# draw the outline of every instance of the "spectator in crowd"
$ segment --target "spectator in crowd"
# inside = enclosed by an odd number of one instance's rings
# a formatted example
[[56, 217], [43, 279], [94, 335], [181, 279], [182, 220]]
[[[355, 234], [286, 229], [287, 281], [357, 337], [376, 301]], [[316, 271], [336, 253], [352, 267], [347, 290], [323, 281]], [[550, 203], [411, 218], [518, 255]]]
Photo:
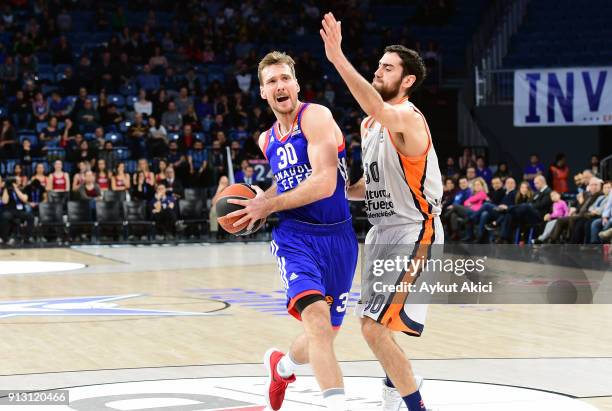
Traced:
[[592, 202], [587, 211], [582, 217], [575, 220], [573, 226], [570, 225], [570, 243], [575, 244], [587, 244], [590, 242], [591, 226], [594, 220], [601, 217], [605, 208], [607, 202], [610, 195], [610, 183], [605, 183], [597, 177], [592, 177], [590, 184], [594, 181], [597, 186], [601, 187], [599, 192], [594, 196], [595, 198]]
[[466, 177], [468, 180], [468, 181], [470, 184], [478, 177], [476, 167], [474, 166], [468, 166], [466, 170]]
[[[601, 239], [600, 234], [611, 229], [612, 227], [612, 195], [608, 194], [605, 204], [604, 208], [600, 217], [593, 220], [591, 224], [590, 231], [590, 244], [596, 244], [601, 243]], [[608, 185], [612, 184], [609, 180], [607, 183]]]
[[176, 109], [182, 117], [186, 114], [189, 106], [193, 106], [194, 104], [193, 98], [189, 94], [187, 87], [180, 87], [179, 95], [174, 101]]
[[545, 169], [543, 165], [541, 164], [539, 159], [539, 155], [534, 153], [535, 154], [531, 154], [529, 164], [525, 167], [523, 176], [523, 180], [529, 182], [532, 189], [536, 189], [535, 183], [534, 181], [536, 176], [543, 175]]
[[96, 164], [96, 168], [95, 181], [101, 192], [105, 192], [111, 188], [111, 174], [107, 168], [106, 161], [103, 159], [98, 159]]
[[100, 116], [100, 121], [105, 130], [115, 132], [119, 130], [121, 122], [124, 120], [123, 115], [119, 112], [117, 106], [112, 103], [106, 106], [103, 112]]
[[147, 99], [147, 93], [145, 89], [141, 88], [138, 95], [138, 100], [134, 104], [134, 109], [135, 113], [148, 116], [151, 116], [153, 112], [153, 105], [151, 101]]
[[213, 106], [209, 101], [209, 97], [207, 94], [203, 94], [200, 98], [195, 104], [195, 108], [198, 118], [203, 119], [209, 118], [214, 115], [214, 111]]
[[455, 165], [455, 161], [453, 157], [448, 157], [446, 163], [446, 165], [445, 176], [455, 180], [459, 177], [459, 171]]
[[152, 200], [155, 194], [155, 186], [147, 181], [147, 174], [144, 170], [139, 170], [134, 176], [134, 182], [131, 194], [132, 199], [137, 200], [149, 202]]
[[131, 181], [130, 176], [125, 170], [125, 163], [122, 161], [117, 164], [114, 172], [111, 176], [111, 187], [112, 191], [121, 192], [129, 192], [131, 185]]
[[29, 139], [25, 137], [22, 141], [21, 147], [19, 148], [18, 159], [20, 163], [23, 167], [26, 174], [30, 175], [33, 170], [32, 168], [33, 158], [39, 156], [39, 151], [33, 148]]
[[34, 217], [31, 210], [28, 207], [28, 196], [19, 187], [17, 181], [8, 178], [5, 182], [0, 179], [0, 188], [1, 194], [0, 199], [3, 205], [1, 209], [0, 241], [5, 242], [10, 246], [16, 244], [16, 235], [21, 225], [25, 222], [25, 230], [23, 234], [27, 242], [33, 242], [32, 234], [34, 222]]
[[177, 178], [174, 167], [170, 164], [165, 170], [165, 178], [160, 184], [164, 184], [168, 192], [172, 194], [176, 198], [184, 198], [184, 187], [180, 179]]
[[147, 145], [149, 149], [149, 155], [154, 158], [159, 157], [163, 157], [167, 155], [168, 145], [167, 132], [164, 126], [157, 123], [156, 117], [149, 117], [148, 121], [149, 125], [148, 136], [148, 140]]
[[196, 187], [203, 187], [207, 186], [207, 180], [208, 156], [207, 152], [204, 148], [204, 143], [200, 140], [196, 140], [193, 149], [189, 152], [188, 159], [190, 179]]
[[483, 156], [478, 156], [476, 160], [476, 175], [479, 177], [483, 178], [487, 184], [488, 185], [492, 184], [491, 183], [492, 177], [492, 173], [490, 169], [486, 164], [485, 157]]
[[161, 72], [168, 66], [168, 61], [166, 57], [162, 53], [161, 46], [155, 46], [153, 54], [149, 60], [149, 65], [152, 71], [156, 73]]
[[76, 152], [76, 158], [72, 161], [86, 161], [90, 163], [93, 168], [97, 157], [97, 150], [90, 146], [89, 141], [82, 139], [82, 136], [78, 135], [75, 138], [75, 143], [80, 141], [78, 148]]
[[23, 192], [27, 195], [28, 199], [28, 208], [36, 217], [39, 213], [39, 205], [47, 200], [46, 188], [36, 179], [32, 179], [26, 186]]
[[9, 120], [5, 118], [2, 121], [2, 129], [0, 132], [0, 159], [7, 158], [15, 158], [17, 151], [18, 144], [17, 143], [17, 134], [14, 128]]
[[167, 240], [173, 240], [175, 235], [177, 218], [176, 209], [176, 200], [172, 193], [168, 193], [164, 181], [157, 186], [154, 198], [152, 201], [151, 214], [156, 227], [156, 239], [160, 240], [164, 238]]
[[460, 219], [462, 219], [467, 225], [465, 236], [460, 241], [472, 241], [473, 237], [471, 223], [471, 219], [482, 206], [488, 198], [488, 188], [483, 178], [476, 177], [471, 184], [471, 195], [461, 204], [454, 204], [449, 206], [450, 216], [450, 225], [453, 235], [456, 236], [460, 229]]
[[[64, 68], [63, 74], [63, 78], [60, 79], [58, 83], [60, 91], [64, 95], [74, 95], [78, 94], [79, 88], [79, 83], [77, 78], [75, 78], [73, 69], [69, 66]], [[71, 109], [75, 109], [72, 106]]]
[[87, 98], [84, 103], [82, 109], [77, 112], [76, 121], [79, 125], [81, 130], [84, 132], [93, 132], [98, 125], [100, 120], [98, 111], [94, 109], [92, 100], [89, 98]]
[[175, 170], [181, 179], [185, 178], [188, 173], [188, 165], [187, 158], [184, 152], [180, 149], [177, 141], [170, 141], [168, 148], [168, 152], [167, 159], [169, 163]]
[[176, 108], [176, 104], [171, 100], [168, 104], [168, 109], [163, 114], [161, 119], [161, 123], [165, 128], [169, 132], [178, 132], [182, 125], [182, 117], [180, 113]]
[[34, 97], [34, 99], [32, 102], [32, 110], [33, 116], [36, 122], [46, 122], [49, 114], [49, 105], [47, 100], [41, 92], [37, 92]]
[[[138, 160], [137, 167], [137, 172], [142, 171], [144, 174], [146, 183], [154, 186], [155, 184], [155, 177], [154, 172], [150, 171], [149, 164], [146, 158], [142, 158]], [[134, 185], [136, 185], [138, 181], [134, 180]], [[136, 175], [133, 177], [136, 178]]]
[[459, 168], [462, 170], [466, 170], [468, 166], [475, 164], [476, 160], [476, 157], [471, 148], [464, 148], [462, 156], [459, 159]]
[[0, 80], [4, 83], [7, 93], [8, 94], [12, 94], [17, 87], [18, 75], [18, 69], [17, 65], [14, 60], [13, 56], [9, 54], [4, 58], [4, 63], [0, 68]]
[[600, 170], [600, 162], [599, 158], [600, 157], [595, 154], [591, 155], [590, 166], [589, 168], [591, 172], [594, 176], [598, 176], [601, 177]]
[[51, 100], [49, 104], [49, 111], [50, 115], [56, 117], [60, 121], [64, 121], [70, 114], [72, 108], [68, 99], [62, 97], [59, 91], [54, 91], [51, 96]]
[[159, 89], [160, 85], [160, 81], [158, 76], [151, 73], [151, 68], [149, 64], [144, 64], [142, 74], [138, 75], [137, 80], [139, 87], [145, 89], [148, 93]]
[[536, 226], [544, 222], [544, 215], [550, 213], [552, 208], [552, 201], [550, 196], [551, 190], [548, 186], [545, 177], [539, 173], [535, 177], [533, 182], [536, 188], [531, 202], [523, 202], [519, 203], [518, 198], [515, 206], [510, 211], [508, 215], [508, 225], [506, 230], [503, 234], [503, 239], [510, 240], [510, 234], [509, 230], [514, 225], [521, 227], [529, 225]]
[[227, 163], [225, 150], [221, 150], [221, 144], [218, 140], [214, 140], [212, 144], [212, 149], [210, 157], [212, 175], [213, 181], [218, 181], [220, 177], [227, 174]]
[[158, 170], [156, 171], [159, 171], [155, 174], [155, 178], [156, 184], [157, 184], [164, 180], [165, 180], [166, 176], [165, 171], [167, 169], [168, 165], [168, 160], [166, 159], [160, 159], [157, 166]]
[[48, 125], [43, 129], [39, 135], [39, 140], [41, 144], [46, 145], [51, 142], [57, 142], [59, 146], [59, 144], [61, 133], [58, 127], [58, 120], [55, 116], [51, 116], [49, 119]]
[[569, 168], [566, 163], [566, 157], [564, 153], [559, 153], [556, 157], [554, 164], [549, 167], [549, 171], [550, 179], [552, 185], [552, 189], [560, 194], [563, 194], [569, 192], [568, 177], [569, 179]]
[[63, 170], [63, 162], [60, 160], [56, 160], [53, 165], [54, 169], [47, 180], [47, 192], [66, 193], [70, 191], [70, 178], [68, 173]]
[[[491, 207], [489, 206], [483, 207], [483, 211], [480, 218], [479, 225], [480, 232], [484, 235], [481, 228], [483, 227], [488, 231], [494, 231], [501, 226], [502, 222], [505, 218], [506, 213], [515, 205], [518, 194], [516, 190], [516, 181], [511, 177], [507, 177], [504, 183], [504, 195], [500, 203], [496, 206]], [[525, 187], [529, 190], [524, 190], [524, 196], [531, 192], [527, 182]]]
[[66, 149], [69, 145], [74, 139], [75, 135], [79, 133], [71, 118], [67, 117], [65, 120], [64, 127], [61, 131], [61, 134], [59, 142], [59, 147]]
[[112, 141], [104, 141], [103, 149], [98, 153], [98, 159], [102, 159], [105, 161], [107, 169], [110, 170], [114, 169], [116, 160], [116, 154], [113, 145]]
[[599, 197], [603, 195], [602, 188], [602, 181], [595, 177], [590, 179], [589, 183], [583, 197], [579, 208], [571, 208], [569, 216], [557, 219], [557, 223], [554, 228], [550, 236], [550, 242], [554, 243], [558, 243], [563, 235], [567, 233], [570, 237], [572, 243], [577, 244], [583, 243], [575, 229], [581, 221], [584, 225], [584, 220], [591, 217], [592, 208], [591, 208]]
[[95, 208], [95, 200], [102, 200], [102, 191], [99, 186], [96, 182], [96, 178], [92, 170], [86, 171], [83, 184], [79, 187], [78, 196], [79, 200], [86, 201], [90, 201], [91, 207]]
[[444, 213], [447, 207], [453, 204], [454, 199], [458, 191], [454, 179], [450, 177], [446, 177], [444, 181], [443, 194], [441, 203], [443, 212]]
[[45, 165], [42, 163], [36, 163], [33, 174], [30, 180], [30, 184], [31, 183], [35, 180], [39, 181], [43, 187], [47, 188], [48, 186], [48, 181], [49, 179], [46, 174]]
[[254, 132], [251, 137], [251, 138], [246, 141], [244, 146], [243, 151], [245, 158], [250, 160], [255, 159], [264, 159], [263, 154], [260, 147], [259, 147], [258, 143], [260, 136], [261, 132]]
[[25, 97], [23, 90], [18, 90], [15, 95], [15, 99], [10, 105], [9, 110], [11, 114], [11, 119], [16, 128], [20, 129], [23, 128], [30, 128], [32, 124], [33, 115], [32, 108], [31, 104]]
[[498, 177], [505, 183], [506, 179], [511, 176], [507, 162], [502, 162], [498, 163], [497, 169], [493, 175], [493, 177]]
[[183, 125], [190, 125], [192, 128], [192, 130], [200, 130], [201, 128], [201, 122], [195, 110], [193, 105], [189, 105], [191, 106], [188, 106], [187, 111], [182, 117]]
[[244, 171], [240, 177], [240, 179], [236, 179], [236, 183], [244, 183], [250, 185], [251, 185], [255, 184], [254, 169], [254, 168], [250, 165], [246, 167]]
[[129, 128], [127, 132], [127, 146], [131, 151], [133, 155], [139, 158], [146, 156], [146, 138], [149, 131], [147, 126], [143, 120], [142, 114], [136, 113], [134, 117], [134, 122]]
[[77, 163], [78, 171], [73, 177], [72, 188], [72, 192], [78, 192], [80, 188], [84, 183], [85, 179], [85, 175], [87, 171], [91, 170], [91, 165], [89, 161], [82, 160]]
[[73, 64], [73, 53], [72, 48], [65, 35], [61, 35], [54, 44], [52, 48], [52, 60], [53, 64], [57, 65], [62, 64]]
[[537, 242], [541, 243], [547, 241], [555, 226], [557, 222], [557, 219], [569, 216], [569, 209], [566, 202], [561, 199], [560, 193], [555, 190], [553, 190], [550, 195], [553, 204], [552, 213], [545, 214], [544, 219], [546, 223], [543, 233], [538, 237]]
[[14, 167], [13, 172], [11, 179], [15, 181], [16, 181], [17, 185], [19, 189], [24, 190], [26, 186], [28, 183], [28, 178], [25, 174], [24, 170], [21, 164], [17, 163]]
[[181, 150], [184, 151], [191, 149], [193, 145], [196, 140], [196, 136], [193, 134], [193, 130], [191, 124], [185, 124], [183, 127], [183, 131], [179, 139], [178, 144]]

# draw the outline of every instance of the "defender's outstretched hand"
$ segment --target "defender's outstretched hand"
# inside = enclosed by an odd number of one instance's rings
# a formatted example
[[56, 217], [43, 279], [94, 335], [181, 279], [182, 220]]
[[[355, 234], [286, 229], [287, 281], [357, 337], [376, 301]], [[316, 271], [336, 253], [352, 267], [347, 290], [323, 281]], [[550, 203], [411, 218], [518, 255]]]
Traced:
[[343, 56], [341, 45], [342, 36], [341, 33], [341, 22], [337, 21], [331, 12], [325, 14], [322, 23], [322, 29], [320, 30], [320, 34], [324, 42], [326, 55], [329, 61], [333, 64], [337, 63]]

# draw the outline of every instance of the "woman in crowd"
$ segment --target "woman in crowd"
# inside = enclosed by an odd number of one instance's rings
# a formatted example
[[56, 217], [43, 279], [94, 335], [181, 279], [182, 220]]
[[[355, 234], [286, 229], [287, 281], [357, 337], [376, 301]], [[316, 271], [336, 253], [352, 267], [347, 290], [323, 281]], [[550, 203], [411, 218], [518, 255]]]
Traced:
[[549, 173], [550, 177], [549, 180], [552, 184], [552, 190], [556, 191], [560, 194], [569, 192], [568, 178], [570, 173], [569, 168], [566, 163], [566, 158], [565, 154], [559, 153], [556, 157], [555, 161], [549, 168]]
[[34, 173], [30, 179], [30, 183], [34, 180], [38, 180], [42, 186], [47, 188], [48, 186], [48, 178], [46, 175], [45, 171], [45, 167], [43, 163], [37, 163], [34, 169]]
[[96, 178], [95, 180], [97, 184], [102, 192], [109, 190], [111, 185], [111, 174], [106, 165], [106, 161], [103, 159], [98, 159], [96, 166]]
[[129, 192], [131, 185], [130, 179], [130, 175], [125, 171], [125, 162], [119, 162], [116, 167], [115, 172], [111, 178], [111, 186], [113, 191], [117, 191], [122, 192], [122, 191]]
[[67, 172], [63, 171], [63, 162], [60, 160], [56, 160], [54, 163], [54, 170], [49, 176], [47, 183], [47, 192], [68, 192], [70, 189], [70, 178]]
[[84, 183], [85, 175], [87, 171], [91, 170], [91, 164], [87, 161], [79, 161], [77, 165], [79, 171], [73, 176], [72, 191], [77, 192], [79, 191], [80, 186]]

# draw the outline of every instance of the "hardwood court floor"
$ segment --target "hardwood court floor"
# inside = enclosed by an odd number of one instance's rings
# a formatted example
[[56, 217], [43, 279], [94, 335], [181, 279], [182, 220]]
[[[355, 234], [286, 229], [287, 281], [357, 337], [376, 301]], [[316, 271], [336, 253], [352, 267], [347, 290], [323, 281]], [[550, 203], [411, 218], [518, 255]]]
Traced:
[[[266, 243], [218, 245], [194, 245], [174, 247], [96, 247], [20, 250], [0, 250], [0, 350], [2, 360], [0, 386], [18, 375], [90, 370], [258, 363], [267, 348], [274, 345], [285, 350], [300, 331], [300, 325], [282, 312], [281, 282]], [[471, 305], [455, 306], [431, 305], [423, 338], [398, 338], [405, 352], [415, 360], [415, 368], [429, 378], [500, 383], [565, 393], [577, 397], [601, 409], [612, 409], [612, 379], [608, 366], [612, 366], [612, 305]], [[358, 320], [348, 314], [336, 344], [338, 359], [345, 362], [367, 361], [375, 359], [359, 334]], [[65, 272], [10, 275], [2, 275], [1, 263], [8, 261], [46, 261], [83, 263], [86, 268]], [[116, 296], [112, 302], [91, 302], [90, 308], [102, 310], [72, 316], [71, 310], [82, 307], [68, 298]], [[24, 313], [24, 300], [45, 300], [60, 304], [34, 316]], [[117, 315], [102, 311], [114, 308], [171, 311], [163, 315]], [[46, 381], [49, 387], [54, 387], [51, 373]], [[7, 316], [14, 311], [20, 315]]]

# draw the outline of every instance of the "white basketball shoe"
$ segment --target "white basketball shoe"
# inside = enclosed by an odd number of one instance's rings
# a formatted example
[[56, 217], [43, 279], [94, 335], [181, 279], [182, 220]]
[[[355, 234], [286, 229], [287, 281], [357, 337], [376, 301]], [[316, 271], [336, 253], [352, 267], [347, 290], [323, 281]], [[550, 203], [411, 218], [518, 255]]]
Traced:
[[[405, 403], [396, 388], [388, 387], [385, 382], [385, 378], [382, 381], [382, 411], [398, 411], [403, 408], [406, 409]], [[425, 378], [415, 375], [415, 383], [419, 391]]]

